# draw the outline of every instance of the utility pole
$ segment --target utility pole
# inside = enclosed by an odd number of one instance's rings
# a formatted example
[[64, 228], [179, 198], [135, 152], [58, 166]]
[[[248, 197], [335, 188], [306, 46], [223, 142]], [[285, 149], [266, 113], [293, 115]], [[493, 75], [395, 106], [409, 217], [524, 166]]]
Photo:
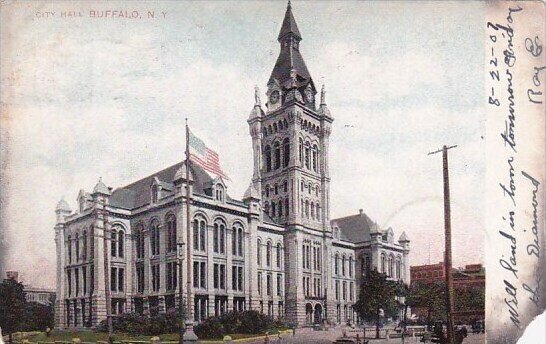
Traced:
[[177, 245], [178, 247], [178, 276], [179, 298], [178, 302], [179, 312], [179, 344], [183, 344], [184, 342], [183, 337], [185, 332], [184, 315], [184, 302], [183, 297], [184, 299], [183, 290], [183, 273], [184, 251], [184, 247], [185, 243], [182, 240], [182, 232], [180, 229], [179, 241]]
[[109, 247], [108, 243], [109, 239], [109, 231], [107, 227], [108, 223], [108, 214], [106, 208], [106, 202], [104, 199], [102, 202], [102, 211], [100, 211], [103, 221], [103, 249], [104, 271], [105, 291], [106, 311], [108, 330], [108, 342], [113, 344], [113, 329], [111, 309], [111, 300], [109, 272], [109, 258], [108, 253]]
[[430, 155], [442, 152], [443, 160], [443, 173], [444, 195], [444, 212], [445, 234], [445, 257], [446, 281], [447, 297], [446, 301], [447, 319], [447, 344], [453, 344], [454, 333], [453, 330], [453, 291], [452, 268], [451, 228], [450, 199], [448, 164], [448, 150], [457, 147], [456, 145], [448, 147], [445, 144], [442, 149], [427, 154]]

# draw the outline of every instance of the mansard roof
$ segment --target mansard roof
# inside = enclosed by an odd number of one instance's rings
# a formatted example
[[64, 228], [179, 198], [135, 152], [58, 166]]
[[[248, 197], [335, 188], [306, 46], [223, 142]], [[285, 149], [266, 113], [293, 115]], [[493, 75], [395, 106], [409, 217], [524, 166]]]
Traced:
[[353, 243], [358, 243], [368, 241], [372, 240], [371, 239], [370, 233], [374, 231], [377, 226], [375, 222], [370, 219], [370, 217], [363, 212], [358, 213], [360, 214], [353, 215], [331, 220], [332, 225], [336, 224], [340, 230], [342, 239], [345, 238], [349, 241]]
[[[160, 171], [139, 180], [123, 187], [118, 188], [113, 191], [112, 195], [109, 199], [109, 204], [113, 206], [129, 210], [138, 208], [151, 203], [151, 197], [150, 186], [155, 177], [159, 180], [164, 189], [168, 190], [173, 189], [171, 183], [175, 180], [176, 172], [186, 163], [183, 161], [178, 163]], [[209, 174], [200, 167], [194, 164], [190, 164], [190, 171], [194, 181], [193, 188], [193, 193], [206, 195], [205, 189], [205, 185], [209, 184], [213, 179]]]

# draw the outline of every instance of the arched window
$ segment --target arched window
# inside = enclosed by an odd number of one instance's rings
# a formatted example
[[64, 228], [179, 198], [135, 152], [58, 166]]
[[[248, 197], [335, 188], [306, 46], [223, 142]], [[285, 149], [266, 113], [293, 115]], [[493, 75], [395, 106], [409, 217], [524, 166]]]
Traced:
[[285, 201], [285, 215], [288, 216], [289, 216], [289, 198], [287, 198], [289, 197], [285, 198], [284, 203]]
[[143, 227], [140, 223], [136, 228], [135, 233], [135, 239], [136, 257], [139, 258], [144, 258], [144, 238]]
[[283, 124], [281, 120], [280, 122], [279, 120], [278, 125], [279, 130], [283, 130]]
[[310, 169], [310, 158], [311, 160], [310, 153], [310, 146], [308, 142], [306, 142], [305, 145], [305, 152], [304, 150], [305, 158], [305, 167], [308, 169]]
[[117, 255], [117, 230], [118, 229], [114, 228], [112, 230], [111, 228], [110, 239], [111, 237], [110, 243], [111, 255], [112, 257], [116, 257]]
[[261, 241], [259, 238], [257, 241], [257, 264], [260, 265], [262, 264], [262, 250], [261, 245], [262, 247]]
[[243, 229], [240, 223], [236, 223], [233, 227], [232, 238], [232, 254], [238, 256], [243, 256]]
[[71, 235], [68, 235], [67, 238], [67, 242], [68, 260], [70, 264], [72, 261], [72, 239]]
[[279, 142], [275, 142], [274, 145], [274, 168], [276, 169], [280, 168], [281, 164], [281, 148]]
[[276, 203], [273, 201], [272, 200], [271, 207], [271, 216], [273, 219], [276, 215]]
[[266, 266], [271, 266], [271, 262], [272, 246], [271, 242], [267, 242], [266, 247]]
[[157, 220], [153, 220], [150, 227], [150, 232], [151, 250], [151, 254], [154, 255], [159, 255], [160, 251], [160, 237], [159, 224]]
[[320, 221], [321, 217], [320, 211], [320, 207], [318, 203], [316, 205], [316, 217], [317, 221]]
[[199, 222], [201, 222], [197, 219], [194, 219], [193, 224], [193, 249], [195, 250], [199, 250]]
[[278, 195], [279, 191], [279, 189], [278, 184], [275, 184], [274, 187], [274, 194], [277, 195]]
[[74, 238], [75, 243], [75, 247], [76, 261], [79, 261], [80, 257], [80, 246], [79, 235], [77, 232], [75, 235], [75, 240]]
[[276, 123], [274, 123], [273, 126], [273, 131], [276, 132], [278, 131], [278, 128]]
[[219, 184], [216, 184], [215, 193], [215, 197], [216, 201], [218, 201], [223, 202], [224, 198], [224, 189], [223, 185]]
[[279, 200], [278, 205], [278, 216], [281, 217], [283, 216], [283, 204], [282, 200]]
[[264, 150], [264, 151], [266, 170], [267, 172], [271, 171], [272, 162], [271, 157], [271, 147], [268, 145], [267, 144]]
[[304, 162], [303, 151], [303, 141], [300, 137], [299, 139], [299, 161], [301, 166], [303, 166]]
[[346, 258], [344, 254], [342, 257], [341, 269], [342, 271], [342, 276], [345, 276], [346, 270], [345, 271], [346, 262]]
[[206, 245], [207, 229], [207, 225], [205, 221], [205, 220], [202, 219], [199, 224], [199, 250], [204, 252], [205, 250], [206, 252]]
[[311, 209], [310, 214], [311, 212], [311, 218], [314, 219], [315, 219], [315, 206], [313, 202], [311, 202]]
[[281, 266], [281, 261], [282, 247], [280, 243], [277, 243], [276, 250], [276, 265], [279, 269]]
[[339, 275], [339, 255], [336, 253], [334, 261], [334, 267], [335, 275]]
[[381, 271], [382, 273], [386, 273], [386, 258], [384, 253], [382, 254], [381, 255]]
[[349, 267], [348, 265], [349, 273], [349, 277], [353, 277], [353, 259], [351, 255], [349, 258], [349, 263], [348, 261]]
[[388, 258], [388, 275], [389, 277], [393, 277], [394, 275], [393, 262], [393, 258], [391, 254]]
[[283, 191], [286, 192], [288, 191], [288, 182], [285, 180], [283, 183]]
[[305, 202], [305, 214], [306, 218], [309, 218], [309, 202], [307, 199]]
[[213, 240], [214, 252], [224, 254], [225, 252], [225, 243], [226, 227], [223, 221], [219, 220], [218, 220], [214, 223], [213, 236]]
[[396, 279], [400, 279], [401, 277], [401, 263], [400, 258], [397, 258], [396, 263]]
[[119, 230], [118, 233], [118, 257], [123, 258], [124, 256], [125, 235], [125, 234], [123, 230]]
[[88, 250], [87, 245], [88, 247], [87, 240], [88, 240], [87, 235], [87, 231], [84, 230], [83, 232], [82, 241], [83, 246], [82, 249], [83, 256], [83, 260], [86, 260], [87, 258], [87, 252]]
[[176, 224], [176, 218], [173, 214], [169, 215], [166, 221], [167, 225], [167, 252], [176, 252], [176, 247], [177, 243], [176, 232], [177, 231]]
[[151, 190], [151, 195], [152, 203], [157, 203], [158, 199], [158, 189], [157, 185], [152, 185]]
[[283, 142], [283, 146], [284, 150], [283, 155], [283, 166], [286, 167], [289, 165], [290, 157], [290, 146], [289, 139], [287, 138], [285, 138]]
[[317, 145], [314, 145], [312, 151], [312, 166], [314, 172], [318, 171], [318, 149]]
[[304, 182], [302, 181], [301, 180], [300, 187], [301, 192], [305, 191], [304, 190]]

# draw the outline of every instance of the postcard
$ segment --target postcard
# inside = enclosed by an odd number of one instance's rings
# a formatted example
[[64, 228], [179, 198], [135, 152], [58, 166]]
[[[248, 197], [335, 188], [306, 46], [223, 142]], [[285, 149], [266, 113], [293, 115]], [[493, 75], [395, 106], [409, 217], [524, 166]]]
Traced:
[[546, 273], [545, 244], [545, 100], [546, 68], [544, 2], [533, 1], [73, 1], [0, 1], [0, 212], [0, 325], [2, 342], [200, 343], [229, 342], [262, 343], [545, 343]]

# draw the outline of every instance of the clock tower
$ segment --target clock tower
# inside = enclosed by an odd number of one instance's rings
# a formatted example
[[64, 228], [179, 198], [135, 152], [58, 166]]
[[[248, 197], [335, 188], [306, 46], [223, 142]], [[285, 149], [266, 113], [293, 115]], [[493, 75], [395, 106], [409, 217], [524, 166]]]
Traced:
[[328, 151], [331, 126], [333, 119], [326, 105], [324, 85], [321, 90], [318, 108], [316, 99], [317, 89], [300, 52], [301, 35], [293, 15], [289, 1], [278, 38], [280, 52], [267, 84], [265, 112], [262, 108], [258, 90], [256, 90], [256, 101], [248, 121], [253, 144], [254, 162], [253, 185], [260, 194], [266, 219], [285, 226], [286, 298], [286, 317], [299, 323], [305, 323], [307, 299], [312, 298], [313, 302], [325, 303], [328, 286], [327, 277], [329, 264], [327, 248], [331, 241]]

